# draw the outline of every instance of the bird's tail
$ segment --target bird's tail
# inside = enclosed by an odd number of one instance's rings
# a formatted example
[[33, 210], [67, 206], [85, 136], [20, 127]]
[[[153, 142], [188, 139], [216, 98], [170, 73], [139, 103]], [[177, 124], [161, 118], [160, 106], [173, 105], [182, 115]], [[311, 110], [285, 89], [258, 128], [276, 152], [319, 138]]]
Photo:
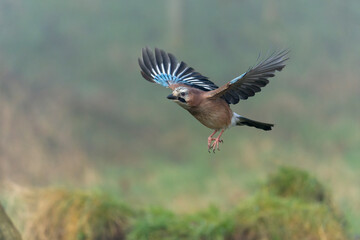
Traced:
[[248, 126], [253, 127], [267, 131], [271, 130], [274, 125], [274, 124], [260, 122], [249, 119], [244, 117], [237, 114], [236, 115], [236, 125], [239, 126], [244, 125]]

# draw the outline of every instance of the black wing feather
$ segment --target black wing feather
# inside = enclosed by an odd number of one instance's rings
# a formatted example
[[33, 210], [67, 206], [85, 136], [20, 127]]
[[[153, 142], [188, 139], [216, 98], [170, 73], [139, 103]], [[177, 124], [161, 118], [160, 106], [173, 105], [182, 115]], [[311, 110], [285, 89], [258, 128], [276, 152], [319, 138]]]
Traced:
[[[230, 104], [235, 104], [239, 102], [239, 99], [246, 99], [249, 97], [254, 96], [256, 92], [260, 92], [262, 87], [266, 86], [269, 82], [268, 78], [275, 77], [275, 71], [281, 71], [285, 67], [285, 63], [288, 59], [289, 50], [282, 50], [284, 51], [274, 52], [268, 57], [258, 63], [253, 67], [249, 68], [247, 72], [229, 82], [227, 86], [223, 89], [217, 91], [214, 95], [219, 96], [226, 100]], [[235, 92], [240, 98], [233, 97]]]

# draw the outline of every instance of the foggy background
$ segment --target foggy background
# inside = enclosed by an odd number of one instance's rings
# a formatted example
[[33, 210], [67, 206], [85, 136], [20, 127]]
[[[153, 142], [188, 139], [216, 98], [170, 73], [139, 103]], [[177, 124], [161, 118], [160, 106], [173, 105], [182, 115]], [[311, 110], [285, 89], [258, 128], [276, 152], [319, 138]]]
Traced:
[[[163, 205], [178, 212], [189, 212], [211, 204], [229, 208], [248, 195], [268, 174], [282, 165], [297, 166], [310, 172], [326, 184], [349, 221], [354, 233], [359, 233], [360, 217], [360, 80], [360, 2], [356, 0], [337, 1], [333, 0], [260, 1], [210, 0], [130, 1], [66, 0], [62, 1], [20, 0], [0, 0], [0, 180], [9, 181], [28, 186], [58, 186], [100, 189], [137, 205]], [[267, 132], [245, 127], [232, 128], [224, 133], [220, 152], [211, 155], [207, 151], [207, 138], [212, 132], [177, 105], [166, 99], [170, 90], [148, 82], [141, 77], [137, 60], [144, 46], [161, 48], [173, 54], [220, 86], [244, 72], [255, 63], [259, 53], [265, 56], [268, 50], [287, 48], [291, 50], [290, 59], [283, 71], [278, 73], [262, 91], [255, 96], [232, 107], [234, 111], [249, 118], [275, 124], [273, 131]]]

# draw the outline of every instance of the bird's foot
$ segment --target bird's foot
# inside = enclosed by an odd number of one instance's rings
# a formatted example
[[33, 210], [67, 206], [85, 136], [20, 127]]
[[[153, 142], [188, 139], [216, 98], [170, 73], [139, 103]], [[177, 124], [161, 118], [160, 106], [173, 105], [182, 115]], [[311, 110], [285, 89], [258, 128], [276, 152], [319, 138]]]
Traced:
[[[218, 152], [219, 150], [220, 152], [219, 143], [223, 143], [223, 140], [219, 137], [217, 138], [212, 138], [210, 142], [209, 140], [208, 138], [208, 151], [210, 152], [212, 150], [214, 154], [217, 148]], [[213, 141], [215, 142], [211, 143]]]
[[212, 141], [216, 140], [216, 138], [208, 137], [208, 151], [209, 153], [212, 148]]

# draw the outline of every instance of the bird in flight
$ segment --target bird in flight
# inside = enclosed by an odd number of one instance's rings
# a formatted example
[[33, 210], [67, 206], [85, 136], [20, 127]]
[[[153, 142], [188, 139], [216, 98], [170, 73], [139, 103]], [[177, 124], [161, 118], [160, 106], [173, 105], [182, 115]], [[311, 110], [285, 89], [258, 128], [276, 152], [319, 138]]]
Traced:
[[[289, 50], [276, 51], [271, 54], [246, 71], [246, 72], [230, 81], [223, 86], [219, 87], [206, 77], [197, 72], [182, 61], [178, 61], [173, 54], [155, 48], [155, 54], [147, 47], [142, 49], [142, 58], [138, 58], [142, 76], [150, 82], [159, 84], [172, 90], [172, 94], [168, 95], [167, 98], [175, 102], [185, 109], [204, 125], [214, 131], [208, 138], [208, 152], [219, 150], [219, 143], [222, 143], [221, 137], [225, 129], [235, 126], [240, 126], [244, 125], [261, 129], [267, 131], [272, 129], [273, 124], [256, 121], [250, 119], [242, 116], [232, 111], [229, 105], [236, 104], [241, 100], [245, 100], [249, 97], [254, 96], [256, 92], [260, 92], [262, 87], [266, 86], [269, 82], [268, 78], [274, 77], [275, 71], [280, 71], [285, 67], [285, 63], [288, 58]], [[215, 139], [214, 135], [220, 130], [219, 134]]]

